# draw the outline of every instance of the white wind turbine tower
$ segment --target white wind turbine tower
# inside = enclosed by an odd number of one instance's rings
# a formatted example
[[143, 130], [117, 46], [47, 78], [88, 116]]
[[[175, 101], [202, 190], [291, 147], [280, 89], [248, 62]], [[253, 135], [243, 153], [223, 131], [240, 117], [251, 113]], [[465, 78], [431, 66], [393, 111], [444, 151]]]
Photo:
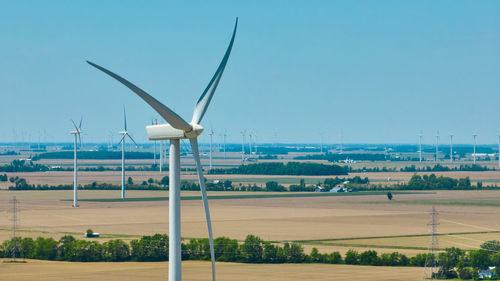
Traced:
[[436, 144], [435, 161], [438, 162], [439, 158], [439, 154], [438, 150], [439, 144], [439, 131], [437, 131], [436, 138]]
[[477, 135], [474, 131], [473, 136], [474, 143], [473, 148], [473, 164], [476, 164], [476, 141]]
[[453, 138], [454, 134], [452, 133], [450, 133], [450, 163], [454, 162], [453, 161]]
[[199, 124], [203, 117], [213, 96], [227, 63], [233, 44], [236, 32], [238, 19], [237, 18], [231, 40], [223, 58], [219, 66], [211, 80], [196, 104], [191, 122], [188, 123], [169, 108], [141, 89], [123, 78], [108, 70], [91, 62], [88, 63], [114, 78], [126, 86], [134, 92], [159, 113], [169, 124], [155, 125], [146, 127], [147, 135], [150, 140], [170, 140], [169, 173], [169, 281], [182, 281], [181, 262], [181, 237], [180, 204], [180, 139], [189, 139], [197, 170], [206, 218], [209, 237], [212, 266], [212, 279], [215, 280], [215, 260], [211, 222], [203, 171], [200, 160], [198, 144], [198, 137], [203, 131], [203, 127]]
[[214, 132], [212, 128], [211, 129], [211, 130], [209, 134], [210, 138], [210, 144], [209, 161], [209, 168], [211, 171], [212, 167], [212, 159], [213, 143], [213, 138]]
[[245, 130], [241, 132], [242, 138], [242, 162], [246, 161], [245, 160], [245, 147], [244, 149], [245, 143], [245, 138], [246, 130]]
[[257, 158], [257, 144], [258, 146], [257, 142], [258, 143], [257, 139], [257, 135], [254, 133], [254, 153], [256, 156]]
[[124, 108], [124, 130], [118, 133], [123, 136], [122, 137], [120, 141], [120, 142], [122, 146], [122, 159], [121, 164], [122, 168], [121, 179], [121, 183], [122, 187], [121, 192], [121, 199], [125, 199], [125, 149], [126, 145], [125, 144], [127, 135], [132, 141], [133, 141], [137, 148], [138, 145], [128, 132], [127, 130], [127, 126], [126, 117], [125, 106]]
[[422, 130], [419, 135], [418, 133], [419, 139], [419, 162], [422, 162], [422, 139], [423, 135]]
[[81, 145], [81, 130], [82, 122], [83, 118], [81, 118], [79, 125], [78, 127], [73, 120], [71, 120], [75, 128], [75, 130], [69, 133], [74, 135], [74, 194], [73, 207], [79, 207], [78, 204], [78, 199], [77, 195], [78, 185], [77, 176], [78, 172], [77, 153], [77, 148], [78, 140]]
[[224, 159], [226, 159], [226, 145], [227, 131], [225, 130], [223, 135], [224, 147], [223, 145], [224, 151]]
[[252, 158], [252, 132], [249, 132], [249, 158]]

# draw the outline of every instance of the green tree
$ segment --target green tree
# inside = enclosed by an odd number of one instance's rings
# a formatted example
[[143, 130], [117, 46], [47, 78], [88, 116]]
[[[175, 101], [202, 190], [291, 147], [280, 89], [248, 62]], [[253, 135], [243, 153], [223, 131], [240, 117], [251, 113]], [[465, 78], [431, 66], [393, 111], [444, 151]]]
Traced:
[[33, 258], [37, 259], [46, 260], [55, 260], [57, 256], [58, 244], [58, 242], [52, 238], [47, 238], [39, 237], [35, 240], [34, 247], [34, 251]]
[[326, 259], [326, 262], [333, 264], [338, 264], [342, 262], [342, 258], [339, 252], [337, 251], [336, 251], [329, 254]]
[[277, 192], [280, 191], [285, 191], [286, 189], [281, 185], [278, 182], [274, 181], [268, 181], [270, 182], [266, 182], [266, 190], [269, 191]]
[[127, 182], [128, 185], [133, 185], [134, 183], [132, 177], [128, 177]]
[[106, 242], [103, 244], [104, 256], [105, 260], [110, 261], [124, 261], [129, 259], [130, 257], [130, 249], [128, 244], [123, 241], [119, 239], [114, 239], [116, 240], [111, 240]]
[[494, 240], [490, 240], [492, 241], [487, 241], [483, 243], [480, 247], [482, 249], [486, 250], [491, 254], [497, 253], [500, 252], [500, 241]]
[[224, 183], [224, 187], [227, 191], [228, 190], [232, 188], [232, 181], [230, 180], [225, 180]]
[[255, 263], [261, 263], [263, 258], [263, 240], [256, 236], [252, 235], [248, 235], [245, 240], [243, 244], [241, 246], [241, 251], [246, 262]]
[[471, 250], [469, 253], [470, 263], [473, 268], [478, 269], [485, 269], [489, 266], [490, 262], [488, 251], [483, 249], [478, 249], [480, 250]]
[[391, 192], [388, 192], [387, 195], [388, 200], [392, 200], [393, 196]]
[[264, 244], [263, 257], [263, 261], [267, 263], [281, 263], [286, 262], [286, 256], [285, 256], [283, 248], [280, 247], [272, 244], [269, 242], [265, 242]]
[[362, 252], [359, 256], [359, 263], [362, 265], [374, 265], [374, 266], [379, 264], [379, 259], [377, 255], [377, 252], [373, 250], [369, 250]]
[[164, 176], [160, 181], [160, 184], [164, 186], [170, 185], [169, 184], [169, 178], [168, 176]]
[[239, 253], [238, 244], [237, 240], [232, 239], [225, 237], [219, 237], [215, 239], [214, 240], [214, 248], [216, 259], [219, 261], [232, 262], [236, 261], [239, 257]]
[[132, 259], [140, 261], [164, 261], [168, 260], [168, 251], [169, 243], [167, 235], [160, 234], [156, 234], [153, 236], [144, 236], [139, 240], [132, 240], [130, 244], [131, 248], [131, 255]]
[[303, 262], [305, 258], [305, 254], [304, 253], [303, 248], [300, 244], [294, 243], [288, 244], [290, 243], [285, 243], [284, 251], [287, 258], [287, 261], [291, 263], [299, 263]]
[[356, 251], [351, 249], [346, 252], [346, 254], [344, 260], [346, 264], [358, 264], [360, 263], [359, 258], [359, 253]]

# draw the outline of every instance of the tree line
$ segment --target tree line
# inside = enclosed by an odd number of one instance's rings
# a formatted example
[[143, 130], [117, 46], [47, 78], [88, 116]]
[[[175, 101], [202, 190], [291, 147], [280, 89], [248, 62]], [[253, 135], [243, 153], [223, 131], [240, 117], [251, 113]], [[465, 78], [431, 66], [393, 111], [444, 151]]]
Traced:
[[324, 176], [333, 175], [348, 175], [348, 167], [336, 165], [329, 165], [314, 163], [288, 162], [286, 164], [278, 162], [270, 162], [268, 163], [261, 163], [242, 165], [236, 168], [223, 169], [219, 168], [210, 170], [208, 174], [243, 174], [276, 175], [326, 175]]
[[[168, 261], [169, 243], [168, 236], [164, 234], [156, 234], [152, 236], [145, 236], [127, 243], [120, 239], [116, 239], [101, 243], [94, 241], [76, 239], [72, 236], [66, 235], [59, 239], [39, 237], [35, 239], [18, 237], [7, 240], [0, 244], [0, 257], [9, 258], [14, 249], [18, 258], [82, 262], [149, 261]], [[376, 251], [370, 250], [360, 253], [350, 249], [343, 258], [339, 252], [325, 253], [320, 253], [317, 248], [313, 248], [310, 254], [305, 254], [302, 246], [298, 243], [286, 242], [281, 244], [265, 241], [254, 235], [248, 235], [241, 244], [237, 240], [224, 237], [214, 239], [215, 260], [223, 262], [258, 263], [315, 263], [338, 264], [356, 264], [380, 266], [424, 266], [427, 255], [422, 253], [410, 258], [398, 252], [384, 253], [379, 256]], [[209, 240], [205, 238], [192, 238], [182, 243], [182, 260], [210, 260]]]
[[440, 176], [438, 177], [434, 174], [426, 175], [422, 175], [424, 176], [414, 174], [408, 183], [403, 185], [397, 185], [399, 189], [419, 190], [423, 190], [427, 189], [429, 190], [444, 189], [467, 189], [471, 188], [471, 182], [469, 177], [462, 178], [456, 179], [450, 177]]

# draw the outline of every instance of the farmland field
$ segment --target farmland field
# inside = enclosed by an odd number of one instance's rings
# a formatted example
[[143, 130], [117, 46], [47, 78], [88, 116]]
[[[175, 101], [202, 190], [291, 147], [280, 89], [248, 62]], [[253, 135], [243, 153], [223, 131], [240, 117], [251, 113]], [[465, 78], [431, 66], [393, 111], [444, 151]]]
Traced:
[[[279, 244], [290, 241], [296, 241], [302, 244], [307, 254], [314, 247], [325, 253], [339, 251], [343, 256], [350, 248], [361, 252], [372, 248], [379, 253], [399, 252], [411, 256], [427, 251], [430, 240], [428, 224], [431, 206], [435, 206], [439, 213], [439, 245], [441, 249], [453, 246], [465, 249], [475, 249], [487, 240], [500, 240], [500, 230], [494, 222], [500, 220], [500, 191], [472, 191], [393, 192], [394, 200], [388, 201], [385, 192], [361, 192], [344, 194], [248, 192], [209, 192], [211, 210], [215, 237], [225, 236], [242, 241], [249, 234], [255, 234], [263, 239]], [[0, 241], [11, 238], [9, 202], [14, 195], [20, 201], [19, 224], [19, 235], [27, 237], [52, 237], [57, 239], [67, 233], [83, 240], [82, 234], [89, 228], [101, 234], [100, 242], [118, 238], [128, 241], [156, 233], [168, 233], [168, 191], [127, 191], [127, 201], [117, 200], [120, 191], [95, 191], [83, 190], [79, 192], [80, 208], [71, 208], [72, 191], [15, 191], [1, 190], [0, 195]], [[357, 280], [419, 280], [422, 275], [422, 268], [392, 268], [333, 265], [259, 265], [218, 263], [220, 280], [234, 280], [235, 274], [240, 274], [251, 280], [257, 280], [265, 274], [273, 273], [265, 280], [285, 280], [296, 279], [303, 274], [307, 280], [331, 280], [332, 276], [337, 280], [349, 280], [349, 272], [356, 271]], [[66, 280], [71, 272], [78, 272], [78, 278], [98, 278], [105, 281], [123, 275], [123, 280], [141, 275], [141, 280], [159, 280], [166, 277], [166, 263], [107, 263], [91, 264], [30, 261], [26, 264], [1, 264], [0, 279], [13, 280], [26, 280], [35, 274], [47, 274], [47, 280]], [[199, 191], [182, 191], [182, 237], [187, 238], [207, 237], [206, 225]], [[208, 263], [188, 261], [184, 265], [186, 279], [193, 280], [205, 279], [210, 267]], [[46, 175], [54, 174], [44, 180], [58, 182], [69, 172], [24, 173], [43, 182]], [[116, 172], [90, 173], [80, 173], [87, 181], [117, 177]], [[477, 177], [495, 177], [497, 172], [490, 172], [486, 175], [476, 172]], [[263, 176], [238, 176], [242, 178], [267, 179]], [[12, 268], [25, 266], [30, 270], [16, 271]], [[271, 177], [278, 180], [291, 177]], [[144, 172], [144, 178], [153, 175]], [[46, 272], [58, 272], [51, 275]]]
[[[500, 229], [490, 222], [500, 220], [497, 204], [471, 204], [464, 206], [463, 202], [494, 202], [500, 195], [500, 191], [437, 191], [433, 192], [394, 194], [393, 201], [388, 201], [384, 193], [354, 193], [343, 196], [285, 197], [294, 194], [286, 193], [209, 192], [209, 196], [220, 198], [210, 200], [215, 236], [225, 236], [241, 240], [250, 233], [271, 241], [300, 241], [309, 247], [316, 246], [326, 250], [332, 247], [353, 248], [380, 247], [384, 251], [407, 250], [425, 250], [428, 241], [429, 201], [436, 205], [440, 215], [439, 233], [450, 234], [442, 237], [444, 246], [455, 246], [465, 248], [478, 247], [483, 241], [496, 239], [500, 241]], [[68, 232], [77, 236], [88, 228], [105, 235], [102, 239], [118, 237], [128, 240], [143, 235], [168, 232], [168, 200], [146, 200], [132, 201], [110, 200], [98, 201], [93, 199], [113, 199], [119, 196], [119, 191], [80, 191], [80, 208], [71, 208], [72, 191], [1, 191], [0, 196], [0, 240], [8, 239], [10, 226], [8, 218], [9, 201], [15, 194], [20, 202], [20, 226], [22, 235], [59, 237]], [[182, 237], [206, 237], [206, 228], [201, 200], [182, 200]], [[168, 197], [168, 191], [128, 191], [128, 198], [145, 198]], [[199, 196], [198, 192], [183, 192], [183, 196]]]
[[[421, 280], [422, 274], [422, 269], [413, 267], [384, 267], [308, 264], [281, 264], [277, 265], [263, 264], [251, 264], [217, 263], [217, 280], [224, 280], [231, 281], [235, 280], [244, 281], [257, 280], [278, 281], [301, 280], [319, 281], [328, 280], [352, 280], [354, 273], [357, 281], [378, 281]], [[96, 263], [78, 263], [38, 261], [31, 260], [24, 264], [0, 264], [0, 280], [29, 281], [33, 280], [46, 281], [88, 280], [116, 280], [129, 281], [142, 280], [147, 281], [166, 280], [168, 275], [168, 262], [154, 262]], [[188, 261], [183, 263], [183, 279], [193, 281], [209, 280], [211, 276], [209, 262]]]

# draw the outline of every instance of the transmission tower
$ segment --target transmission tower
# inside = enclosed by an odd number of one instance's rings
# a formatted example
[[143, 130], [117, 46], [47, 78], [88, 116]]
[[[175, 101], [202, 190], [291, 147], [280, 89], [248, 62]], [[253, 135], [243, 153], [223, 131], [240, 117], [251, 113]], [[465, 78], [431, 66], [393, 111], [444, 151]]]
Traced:
[[17, 245], [17, 230], [18, 218], [17, 214], [18, 208], [18, 201], [15, 196], [14, 196], [12, 200], [11, 199], [12, 207], [11, 211], [12, 215], [12, 218], [10, 219], [12, 222], [12, 238], [11, 243], [12, 241], [11, 250], [11, 257], [13, 262], [16, 262], [16, 259], [19, 253], [19, 251], [20, 245]]
[[431, 212], [430, 211], [431, 220], [428, 224], [431, 229], [431, 240], [426, 258], [424, 270], [424, 280], [434, 280], [437, 276], [439, 269], [436, 255], [438, 251], [437, 226], [439, 225], [437, 216], [438, 217], [439, 214], [433, 205]]

